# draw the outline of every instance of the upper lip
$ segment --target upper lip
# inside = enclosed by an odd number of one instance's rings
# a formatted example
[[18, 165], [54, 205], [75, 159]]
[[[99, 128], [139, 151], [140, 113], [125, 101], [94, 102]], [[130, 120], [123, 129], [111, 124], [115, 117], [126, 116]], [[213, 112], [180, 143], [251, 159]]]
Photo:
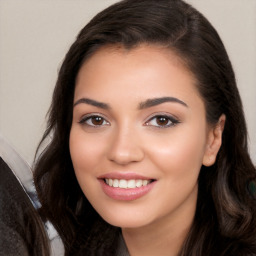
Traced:
[[151, 177], [147, 177], [136, 173], [128, 172], [112, 172], [108, 173], [98, 176], [98, 179], [122, 179], [129, 180], [133, 179], [137, 180], [141, 179], [142, 180], [153, 180], [153, 178]]

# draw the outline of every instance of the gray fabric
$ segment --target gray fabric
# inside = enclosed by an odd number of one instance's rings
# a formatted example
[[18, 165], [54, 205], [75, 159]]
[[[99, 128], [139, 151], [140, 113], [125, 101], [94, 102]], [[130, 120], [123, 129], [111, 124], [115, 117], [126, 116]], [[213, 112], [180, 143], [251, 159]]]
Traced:
[[22, 158], [13, 148], [4, 137], [0, 134], [0, 156], [8, 166], [20, 184], [22, 189], [27, 193], [29, 198], [33, 204], [35, 208], [38, 208], [40, 205], [37, 199], [36, 195], [36, 191], [33, 182], [33, 177], [31, 169], [29, 165]]
[[0, 157], [0, 256], [23, 256], [32, 255], [34, 250], [33, 246], [36, 242], [37, 235], [36, 230], [32, 225], [30, 217], [27, 213], [28, 206], [33, 207], [30, 201], [24, 191], [15, 177], [9, 168], [4, 161]]
[[0, 237], [0, 255], [3, 256], [25, 256], [29, 255], [28, 252], [25, 241], [23, 239], [20, 235], [19, 233], [18, 233], [10, 227], [4, 222], [0, 219], [0, 228], [1, 232]]
[[[1, 169], [0, 184], [1, 196], [0, 206], [0, 210], [2, 214], [4, 210], [7, 214], [11, 209], [5, 209], [4, 202], [7, 202], [8, 200], [12, 200], [15, 206], [20, 199], [17, 198], [18, 193], [23, 195], [23, 201], [25, 199], [30, 201], [35, 209], [39, 209], [40, 204], [37, 198], [36, 192], [33, 181], [33, 175], [30, 167], [26, 161], [17, 153], [6, 139], [0, 134], [0, 158], [4, 160], [4, 165], [6, 165], [5, 172], [4, 174]], [[51, 244], [51, 248], [52, 252], [51, 255], [56, 256], [60, 256], [64, 255], [64, 250], [62, 242], [57, 233], [55, 229], [48, 220], [45, 224], [47, 233]], [[2, 233], [7, 232], [7, 233], [11, 232], [10, 228], [6, 225], [6, 221], [8, 216], [5, 216], [5, 223], [0, 223], [0, 248], [2, 248], [1, 243], [3, 244], [6, 238]], [[13, 235], [13, 236], [13, 241], [17, 241], [17, 245], [23, 238], [19, 238], [18, 234]], [[17, 204], [15, 210], [21, 210], [21, 204]], [[6, 183], [4, 183], [3, 179], [11, 179]], [[18, 249], [14, 255], [19, 255]], [[15, 251], [15, 246], [13, 246], [13, 250]], [[25, 253], [20, 255], [26, 255]]]

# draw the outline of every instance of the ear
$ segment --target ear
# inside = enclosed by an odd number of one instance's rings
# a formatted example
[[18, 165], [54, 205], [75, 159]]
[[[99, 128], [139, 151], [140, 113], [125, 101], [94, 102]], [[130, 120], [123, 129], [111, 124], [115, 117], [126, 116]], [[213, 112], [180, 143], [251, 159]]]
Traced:
[[219, 119], [218, 123], [214, 126], [209, 129], [207, 136], [207, 142], [203, 159], [203, 165], [206, 166], [210, 166], [214, 164], [216, 160], [217, 154], [221, 146], [222, 142], [222, 136], [225, 124], [226, 118], [227, 117], [223, 114], [222, 114]]

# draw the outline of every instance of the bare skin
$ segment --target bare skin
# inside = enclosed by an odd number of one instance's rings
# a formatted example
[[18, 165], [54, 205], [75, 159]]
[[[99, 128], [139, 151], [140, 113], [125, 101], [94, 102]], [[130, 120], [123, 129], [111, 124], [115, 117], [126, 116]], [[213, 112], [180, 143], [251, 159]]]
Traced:
[[[123, 236], [131, 256], [152, 255], [163, 255], [173, 256], [177, 255], [192, 224], [196, 208], [198, 188], [197, 180], [202, 165], [209, 166], [213, 164], [221, 144], [221, 137], [226, 117], [221, 117], [218, 125], [213, 127], [207, 124], [206, 119], [205, 107], [195, 85], [195, 79], [179, 58], [172, 51], [155, 46], [142, 45], [128, 51], [121, 47], [105, 47], [99, 50], [88, 60], [82, 66], [77, 77], [74, 100], [73, 121], [70, 134], [70, 152], [77, 179], [85, 195], [95, 209], [104, 220], [115, 226], [121, 227]], [[125, 188], [121, 187], [121, 183], [127, 185], [130, 181], [133, 185], [140, 179], [145, 181], [145, 187]], [[116, 182], [116, 188], [111, 182]], [[140, 195], [140, 191], [145, 191]]]

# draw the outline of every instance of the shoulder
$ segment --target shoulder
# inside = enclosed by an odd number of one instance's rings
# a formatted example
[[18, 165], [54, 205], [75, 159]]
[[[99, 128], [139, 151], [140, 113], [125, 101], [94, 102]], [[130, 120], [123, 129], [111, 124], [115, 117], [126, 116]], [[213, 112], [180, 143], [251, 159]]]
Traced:
[[37, 255], [42, 255], [47, 248], [44, 249], [45, 243], [43, 239], [44, 235], [43, 225], [39, 216], [23, 186], [13, 172], [0, 156], [0, 255], [16, 256]]
[[22, 198], [24, 192], [12, 172], [4, 161], [0, 157], [0, 232], [0, 254], [5, 252], [5, 255], [29, 255], [26, 247], [25, 234], [26, 226], [24, 212], [26, 208], [26, 204]]

